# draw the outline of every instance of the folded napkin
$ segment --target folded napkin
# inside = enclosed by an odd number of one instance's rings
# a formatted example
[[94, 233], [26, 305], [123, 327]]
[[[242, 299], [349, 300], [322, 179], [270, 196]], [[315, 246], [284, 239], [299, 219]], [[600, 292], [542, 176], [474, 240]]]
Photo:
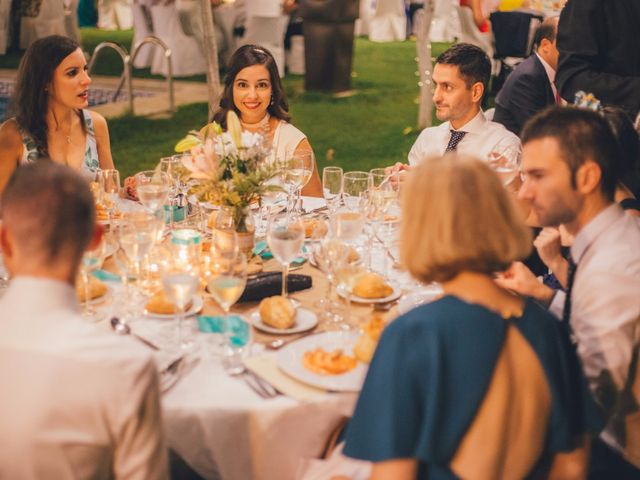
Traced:
[[[282, 287], [282, 272], [260, 272], [255, 277], [248, 279], [244, 292], [237, 303], [256, 301], [262, 300], [264, 298], [280, 294]], [[298, 274], [289, 274], [287, 281], [288, 292], [294, 292], [310, 288], [312, 287], [312, 280], [311, 276]]]
[[321, 399], [327, 394], [326, 390], [304, 384], [294, 379], [278, 369], [276, 355], [267, 355], [245, 358], [244, 361], [245, 367], [272, 385], [279, 391], [288, 396], [301, 401], [312, 401]]

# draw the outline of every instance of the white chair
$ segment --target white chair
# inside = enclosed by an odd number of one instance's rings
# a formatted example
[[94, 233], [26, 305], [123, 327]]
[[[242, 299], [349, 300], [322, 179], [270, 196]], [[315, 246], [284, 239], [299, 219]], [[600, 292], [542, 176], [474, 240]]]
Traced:
[[459, 42], [469, 43], [480, 47], [488, 55], [490, 59], [493, 59], [494, 50], [492, 37], [490, 33], [484, 33], [479, 30], [474, 20], [472, 10], [468, 7], [463, 7], [456, 5], [455, 7], [458, 13], [461, 29], [461, 34], [459, 38]]
[[71, 38], [80, 43], [81, 39], [77, 12], [79, 0], [64, 0], [65, 14], [65, 27], [66, 35]]
[[259, 45], [269, 50], [273, 55], [277, 65], [280, 76], [284, 78], [285, 72], [285, 59], [284, 38], [289, 19], [289, 16], [282, 14], [281, 5], [278, 0], [246, 0], [246, 16], [245, 33], [242, 39], [242, 44], [254, 44]]
[[369, 40], [376, 42], [402, 41], [406, 39], [406, 19], [403, 0], [378, 0], [375, 13], [370, 22]]
[[[154, 31], [150, 11], [151, 0], [134, 0], [132, 7], [133, 29], [133, 34], [132, 43], [130, 51], [133, 55], [134, 48], [147, 36], [154, 35]], [[134, 68], [150, 68], [153, 62], [155, 46], [147, 44], [142, 46], [137, 54], [133, 64]]]
[[65, 28], [65, 10], [63, 2], [59, 0], [43, 0], [40, 6], [40, 9], [37, 16], [33, 17], [21, 16], [20, 29], [20, 48], [25, 49], [36, 40], [51, 35], [59, 35], [66, 36], [67, 32]]
[[133, 27], [132, 0], [98, 0], [98, 28], [105, 30], [130, 29]]
[[375, 0], [360, 0], [359, 18], [355, 22], [354, 36], [369, 36], [370, 28], [370, 23], [371, 19], [375, 13]]
[[459, 38], [460, 34], [460, 22], [457, 14], [454, 8], [455, 4], [459, 4], [459, 0], [435, 0], [434, 7], [433, 17], [431, 22], [430, 35], [431, 42], [452, 42], [455, 38]]
[[291, 46], [289, 50], [286, 54], [286, 63], [289, 73], [303, 75], [305, 71], [304, 35], [294, 35], [290, 37]]
[[[160, 4], [150, 7], [151, 16], [154, 34], [166, 44], [172, 52], [171, 59], [174, 76], [187, 76], [206, 73], [207, 65], [200, 45], [195, 36], [187, 36], [181, 26], [174, 2], [167, 5]], [[153, 60], [151, 67], [151, 73], [167, 76], [168, 71], [164, 53], [161, 48], [155, 48]]]
[[4, 54], [6, 53], [9, 37], [9, 25], [11, 4], [11, 0], [0, 0], [0, 54]]

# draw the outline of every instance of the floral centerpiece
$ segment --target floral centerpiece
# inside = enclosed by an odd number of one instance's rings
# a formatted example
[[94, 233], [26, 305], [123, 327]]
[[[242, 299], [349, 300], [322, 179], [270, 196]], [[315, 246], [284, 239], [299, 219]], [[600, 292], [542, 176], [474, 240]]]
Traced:
[[262, 135], [242, 130], [239, 119], [233, 110], [227, 113], [227, 131], [223, 132], [220, 126], [214, 122], [206, 125], [199, 131], [192, 131], [175, 145], [175, 151], [181, 153], [190, 152], [190, 155], [184, 155], [182, 162], [188, 171], [188, 177], [196, 181], [191, 190], [199, 200], [214, 203], [231, 211], [237, 233], [249, 232], [246, 219], [251, 205], [260, 202], [263, 194], [269, 191], [282, 190], [280, 186], [267, 184], [279, 173], [276, 166], [264, 160], [269, 153]]

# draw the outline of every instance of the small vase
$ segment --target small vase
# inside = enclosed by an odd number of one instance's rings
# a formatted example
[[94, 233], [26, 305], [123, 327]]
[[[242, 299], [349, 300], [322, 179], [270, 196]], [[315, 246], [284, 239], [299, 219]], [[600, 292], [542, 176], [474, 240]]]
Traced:
[[254, 247], [255, 235], [255, 226], [253, 216], [249, 207], [242, 207], [222, 206], [217, 214], [215, 225], [217, 231], [222, 233], [231, 231], [235, 231], [237, 239], [238, 249], [249, 257]]

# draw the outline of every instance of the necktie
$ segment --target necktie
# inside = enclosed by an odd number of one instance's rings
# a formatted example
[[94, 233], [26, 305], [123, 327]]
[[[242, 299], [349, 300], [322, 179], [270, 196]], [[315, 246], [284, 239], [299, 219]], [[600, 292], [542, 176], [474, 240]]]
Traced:
[[569, 254], [568, 261], [567, 284], [565, 301], [563, 311], [562, 321], [568, 328], [571, 315], [572, 302], [571, 299], [573, 285], [576, 271], [577, 267], [572, 258]]
[[450, 130], [451, 134], [448, 144], [446, 148], [445, 152], [456, 151], [458, 145], [465, 135], [467, 133], [463, 131]]
[[562, 105], [562, 99], [558, 91], [556, 89], [555, 98], [555, 103], [558, 105]]

